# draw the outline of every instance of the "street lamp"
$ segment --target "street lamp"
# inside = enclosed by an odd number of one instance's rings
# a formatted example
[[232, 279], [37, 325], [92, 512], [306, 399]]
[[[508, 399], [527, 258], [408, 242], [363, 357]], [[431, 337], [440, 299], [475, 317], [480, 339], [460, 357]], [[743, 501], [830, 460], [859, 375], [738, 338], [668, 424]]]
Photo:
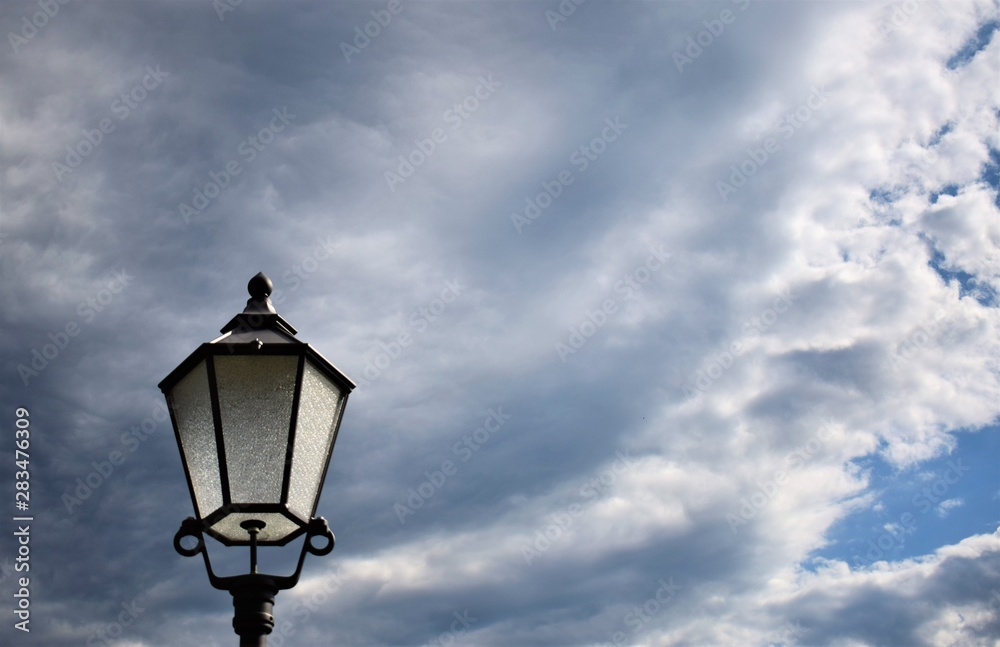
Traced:
[[[174, 538], [174, 547], [183, 557], [202, 553], [212, 586], [232, 593], [235, 610], [233, 625], [242, 646], [263, 646], [275, 623], [271, 613], [277, 592], [297, 585], [306, 554], [327, 555], [334, 547], [334, 537], [324, 518], [314, 516], [348, 396], [355, 384], [309, 345], [295, 338], [296, 330], [276, 312], [269, 298], [274, 284], [261, 272], [248, 282], [250, 298], [245, 309], [222, 328], [222, 336], [199, 347], [158, 385], [166, 397], [196, 515], [185, 520]], [[220, 578], [213, 572], [204, 540], [205, 533], [227, 546], [250, 546], [250, 573]], [[277, 576], [257, 573], [257, 546], [283, 546], [304, 534], [305, 540], [293, 575]], [[189, 536], [198, 542], [190, 549], [181, 544]], [[312, 543], [314, 538], [326, 538], [317, 546]]]

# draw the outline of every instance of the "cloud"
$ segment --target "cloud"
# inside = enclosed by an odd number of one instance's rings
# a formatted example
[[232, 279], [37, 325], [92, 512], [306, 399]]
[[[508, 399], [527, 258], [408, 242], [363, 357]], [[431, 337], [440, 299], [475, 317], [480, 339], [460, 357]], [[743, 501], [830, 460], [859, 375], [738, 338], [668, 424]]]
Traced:
[[936, 511], [941, 518], [946, 517], [951, 509], [964, 505], [964, 501], [960, 498], [945, 499], [937, 506]]
[[[351, 398], [318, 512], [329, 519], [339, 541], [331, 557], [308, 559], [300, 586], [277, 596], [275, 643], [546, 645], [646, 644], [987, 644], [999, 635], [996, 514], [979, 503], [988, 470], [943, 472], [934, 461], [970, 464], [970, 438], [995, 437], [998, 394], [997, 71], [996, 6], [990, 2], [800, 3], [408, 3], [12, 3], [0, 20], [7, 42], [2, 118], [0, 256], [5, 327], [3, 401], [31, 411], [32, 633], [3, 626], [0, 635], [27, 645], [232, 643], [228, 595], [210, 588], [199, 563], [173, 554], [169, 539], [192, 509], [156, 382], [244, 306], [243, 282], [263, 269], [273, 280], [278, 311], [360, 386]], [[875, 531], [907, 539], [864, 566], [826, 552], [846, 546], [840, 531], [870, 514]], [[219, 568], [245, 569], [246, 554], [214, 549]], [[974, 523], [949, 536], [932, 520], [966, 517]], [[899, 515], [926, 507], [938, 513], [907, 526]], [[133, 601], [145, 610], [125, 626], [118, 616]], [[270, 568], [288, 568], [289, 558], [267, 551]], [[3, 555], [18, 548], [6, 532]]]

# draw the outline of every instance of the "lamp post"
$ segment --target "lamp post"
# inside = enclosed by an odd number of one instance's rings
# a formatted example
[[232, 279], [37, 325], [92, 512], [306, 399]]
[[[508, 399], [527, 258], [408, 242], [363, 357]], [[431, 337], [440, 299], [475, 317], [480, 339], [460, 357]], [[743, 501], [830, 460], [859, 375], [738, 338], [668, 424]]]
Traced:
[[[202, 554], [211, 585], [232, 594], [235, 613], [233, 625], [242, 646], [263, 646], [274, 625], [272, 613], [276, 592], [296, 586], [306, 554], [326, 555], [334, 548], [334, 537], [324, 518], [314, 516], [349, 393], [356, 385], [311, 346], [295, 338], [296, 330], [276, 312], [269, 298], [274, 284], [261, 272], [248, 282], [250, 298], [245, 309], [222, 328], [222, 336], [201, 345], [158, 385], [166, 397], [196, 515], [183, 521], [174, 539], [174, 548], [183, 556]], [[250, 573], [220, 578], [213, 572], [204, 540], [205, 533], [227, 546], [250, 546]], [[305, 540], [293, 575], [278, 576], [257, 573], [257, 546], [283, 546], [305, 533]], [[181, 544], [189, 536], [197, 541], [190, 549]], [[327, 540], [314, 546], [315, 537]]]

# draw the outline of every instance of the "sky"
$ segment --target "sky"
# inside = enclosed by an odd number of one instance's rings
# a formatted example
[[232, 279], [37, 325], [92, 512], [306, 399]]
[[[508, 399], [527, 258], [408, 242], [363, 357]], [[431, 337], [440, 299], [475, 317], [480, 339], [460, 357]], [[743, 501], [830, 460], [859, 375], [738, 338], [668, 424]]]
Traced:
[[[1000, 8], [994, 0], [865, 2], [728, 0], [702, 3], [579, 0], [310, 2], [1, 0], [0, 19], [0, 298], [3, 302], [0, 466], [8, 519], [0, 520], [0, 643], [6, 645], [151, 647], [236, 644], [230, 595], [210, 587], [202, 561], [175, 553], [172, 537], [193, 506], [158, 382], [245, 306], [247, 281], [261, 270], [272, 279], [277, 311], [359, 386], [350, 397], [318, 509], [338, 538], [331, 555], [307, 557], [300, 585], [277, 596], [271, 645], [529, 646], [870, 645], [1000, 645]], [[219, 571], [245, 573], [248, 551], [208, 542]], [[260, 551], [270, 573], [287, 568], [294, 545]]]

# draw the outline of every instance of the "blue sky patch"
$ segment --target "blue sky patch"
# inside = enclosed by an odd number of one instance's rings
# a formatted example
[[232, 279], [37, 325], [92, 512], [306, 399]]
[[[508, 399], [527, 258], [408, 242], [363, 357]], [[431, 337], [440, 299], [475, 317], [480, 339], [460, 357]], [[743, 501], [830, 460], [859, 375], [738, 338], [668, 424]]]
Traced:
[[995, 204], [1000, 208], [1000, 150], [992, 148], [989, 151], [989, 159], [984, 164], [980, 179], [993, 189], [996, 194]]
[[946, 63], [947, 69], [952, 70], [967, 64], [980, 51], [988, 45], [994, 33], [1000, 26], [1000, 21], [995, 20], [982, 24], [974, 36], [967, 41]]
[[933, 255], [927, 264], [947, 283], [958, 281], [960, 289], [960, 296], [971, 296], [984, 306], [991, 307], [997, 305], [997, 294], [993, 287], [987, 283], [980, 280], [975, 276], [961, 269], [951, 269], [947, 267], [945, 256], [931, 245]]
[[863, 466], [870, 470], [872, 491], [879, 492], [876, 505], [841, 520], [828, 535], [835, 542], [816, 553], [816, 557], [847, 561], [853, 568], [869, 566], [876, 561], [894, 561], [931, 553], [939, 546], [956, 543], [968, 535], [994, 532], [1000, 523], [1000, 427], [992, 426], [976, 432], [956, 433], [957, 444], [951, 453], [898, 473], [882, 457], [872, 456]]
[[936, 204], [940, 195], [957, 196], [959, 188], [958, 184], [950, 184], [941, 188], [941, 191], [932, 192], [930, 196], [930, 204]]

